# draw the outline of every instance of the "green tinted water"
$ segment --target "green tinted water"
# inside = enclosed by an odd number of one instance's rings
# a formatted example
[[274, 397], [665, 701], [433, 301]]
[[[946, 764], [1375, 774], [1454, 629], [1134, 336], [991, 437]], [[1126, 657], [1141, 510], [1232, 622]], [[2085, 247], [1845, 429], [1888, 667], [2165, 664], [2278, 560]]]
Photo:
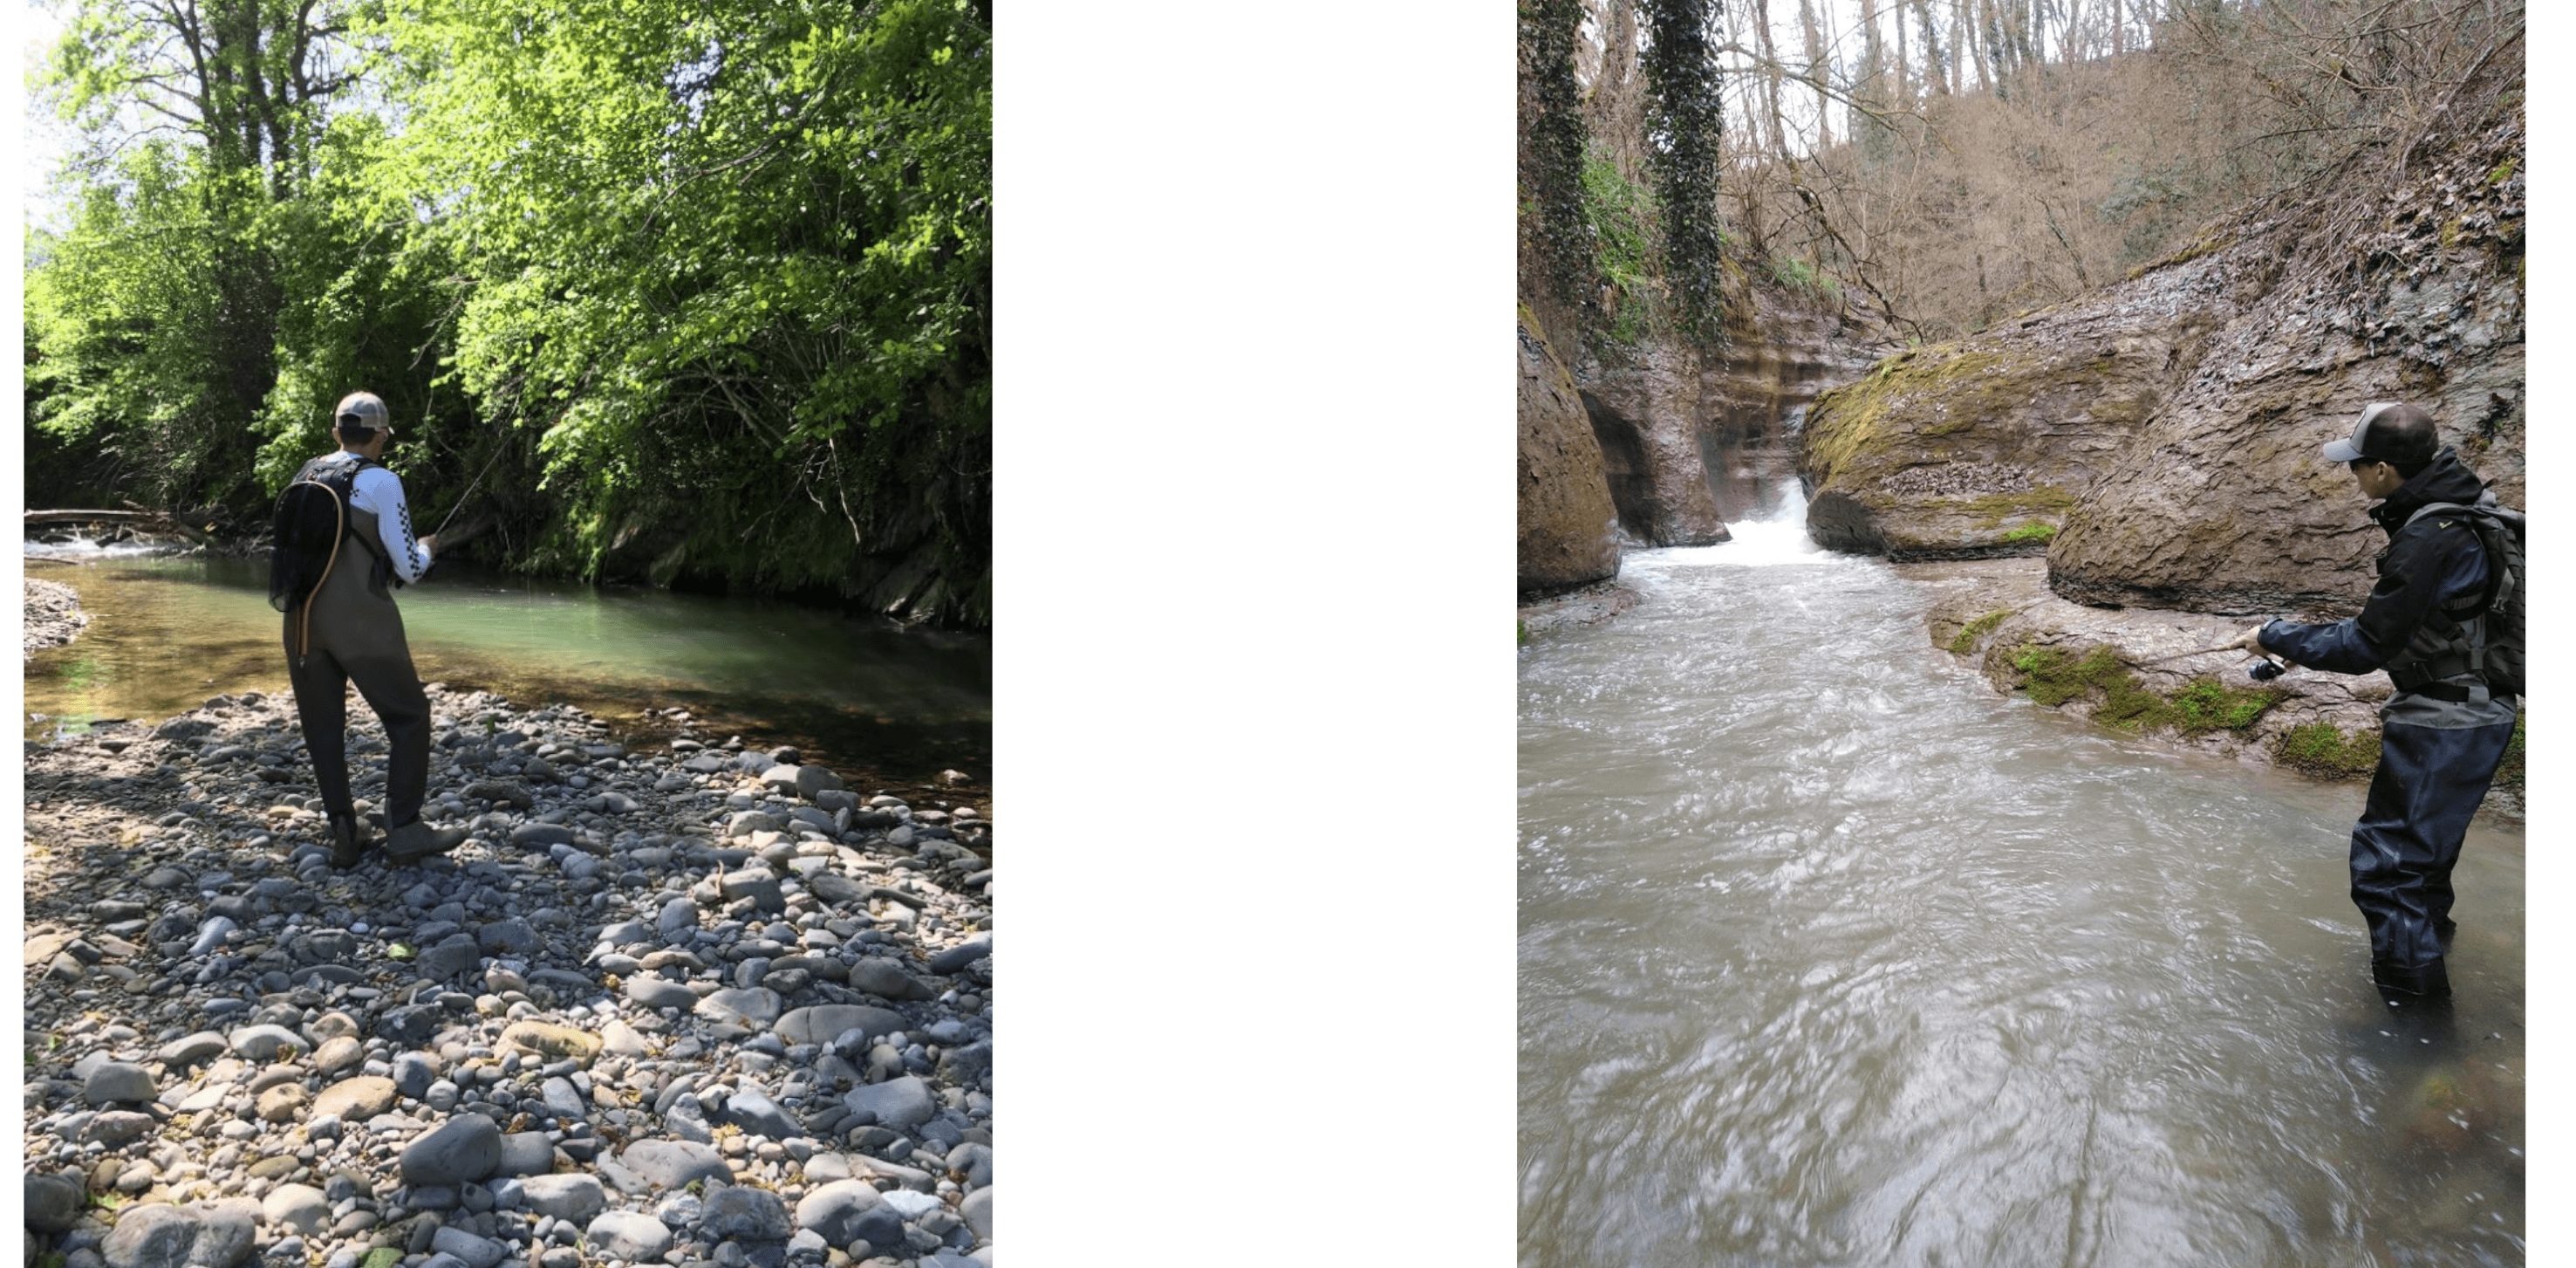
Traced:
[[[948, 768], [967, 772], [971, 798], [988, 777], [990, 745], [990, 643], [984, 637], [902, 630], [792, 603], [544, 582], [443, 568], [432, 580], [397, 594], [417, 668], [424, 680], [496, 692], [525, 707], [561, 702], [591, 710], [629, 737], [653, 740], [675, 728], [647, 710], [686, 708], [700, 736], [740, 734], [752, 745], [796, 744], [808, 757], [894, 782], [924, 782]], [[156, 720], [197, 706], [216, 694], [287, 689], [279, 616], [267, 605], [265, 563], [238, 559], [92, 555], [82, 562], [28, 558], [27, 575], [74, 586], [90, 623], [71, 645], [39, 652], [24, 667], [30, 742], [83, 731], [100, 718]]]

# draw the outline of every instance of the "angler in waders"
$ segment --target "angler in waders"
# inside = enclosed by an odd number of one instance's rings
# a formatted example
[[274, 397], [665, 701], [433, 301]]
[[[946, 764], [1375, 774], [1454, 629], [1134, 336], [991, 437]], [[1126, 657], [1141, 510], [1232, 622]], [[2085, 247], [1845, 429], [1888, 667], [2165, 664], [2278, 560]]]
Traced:
[[339, 451], [311, 460], [280, 500], [270, 599], [285, 615], [285, 643], [297, 710], [332, 835], [331, 864], [345, 869], [360, 862], [370, 843], [366, 826], [355, 813], [345, 758], [346, 688], [351, 682], [384, 725], [391, 753], [381, 813], [388, 861], [400, 865], [452, 849], [467, 835], [459, 829], [433, 829], [419, 818], [426, 788], [432, 710], [410, 658], [402, 620], [389, 590], [422, 577], [431, 565], [436, 536], [414, 539], [400, 480], [379, 461], [392, 433], [385, 403], [372, 393], [356, 392], [343, 399], [334, 411]]
[[[2416, 406], [2378, 402], [2365, 408], [2349, 438], [2326, 443], [2324, 456], [2348, 464], [2363, 496], [2379, 503], [2368, 513], [2391, 537], [2377, 560], [2378, 582], [2357, 617], [2323, 625], [2274, 620], [2247, 633], [2240, 645], [2300, 666], [2353, 675], [2385, 668], [2397, 690], [2382, 710], [2382, 754], [2351, 840], [2351, 893], [2370, 930], [2373, 981], [2385, 992], [2435, 998], [2450, 993], [2445, 958], [2453, 937], [2451, 876], [2471, 816], [2483, 799], [2515, 728], [2521, 672], [2519, 514], [2501, 506], [2450, 448], [2440, 446], [2431, 415]], [[2506, 523], [2514, 533], [2509, 556], [2493, 534]], [[2490, 654], [2490, 648], [2509, 648], [2509, 662]]]

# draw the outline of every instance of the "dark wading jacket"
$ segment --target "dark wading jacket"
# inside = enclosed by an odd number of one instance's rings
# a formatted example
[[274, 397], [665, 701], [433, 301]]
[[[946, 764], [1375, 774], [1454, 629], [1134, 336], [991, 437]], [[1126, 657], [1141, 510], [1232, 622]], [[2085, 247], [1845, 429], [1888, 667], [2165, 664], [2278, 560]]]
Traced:
[[[2353, 675], [2385, 668], [2404, 685], [2380, 712], [2383, 721], [2449, 729], [2484, 726], [2515, 719], [2516, 701], [2491, 699], [2475, 674], [2455, 675], [2428, 683], [2411, 683], [2409, 669], [2447, 651], [2460, 651], [2483, 616], [2456, 622], [2443, 611], [2475, 604], [2484, 595], [2490, 575], [2486, 554], [2465, 515], [2436, 513], [2410, 524], [2407, 518], [2429, 503], [2475, 504], [2484, 492], [2484, 484], [2446, 448], [2426, 467], [2368, 513], [2392, 538], [2377, 560], [2378, 581], [2358, 616], [2334, 623], [2306, 624], [2277, 620], [2264, 627], [2260, 640], [2266, 649], [2301, 666]], [[2466, 688], [2466, 701], [2440, 698]]]

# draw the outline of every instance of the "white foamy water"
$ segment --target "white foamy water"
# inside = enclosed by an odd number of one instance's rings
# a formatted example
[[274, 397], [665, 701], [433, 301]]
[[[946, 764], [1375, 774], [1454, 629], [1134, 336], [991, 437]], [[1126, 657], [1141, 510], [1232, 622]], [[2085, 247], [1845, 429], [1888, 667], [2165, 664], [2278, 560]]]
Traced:
[[1759, 517], [1726, 524], [1730, 541], [1702, 547], [1680, 547], [1630, 552], [1622, 557], [1622, 573], [1632, 568], [1648, 570], [1701, 567], [1767, 567], [1788, 564], [1812, 564], [1842, 566], [1862, 562], [1859, 557], [1828, 552], [1813, 542], [1806, 531], [1806, 503], [1794, 484], [1773, 490], [1769, 512]]
[[22, 554], [29, 558], [78, 560], [135, 558], [181, 553], [186, 548], [165, 542], [147, 541], [123, 541], [102, 545], [88, 537], [74, 536], [68, 540], [47, 542], [31, 540], [24, 542]]

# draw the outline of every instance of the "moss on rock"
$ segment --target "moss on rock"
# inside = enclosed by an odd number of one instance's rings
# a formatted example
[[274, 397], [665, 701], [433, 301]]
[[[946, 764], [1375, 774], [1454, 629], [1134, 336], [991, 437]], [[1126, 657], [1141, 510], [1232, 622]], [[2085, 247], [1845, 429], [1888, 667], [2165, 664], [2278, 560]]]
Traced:
[[2382, 746], [2377, 731], [2363, 730], [2347, 733], [2327, 722], [2315, 722], [2291, 729], [2282, 736], [2274, 755], [2279, 764], [2327, 778], [2348, 778], [2367, 774], [2376, 767]]
[[2193, 679], [2171, 697], [2145, 686], [2109, 645], [2098, 645], [2080, 659], [2061, 649], [2024, 644], [2010, 662], [2022, 677], [2017, 684], [2035, 703], [2051, 707], [2100, 693], [2090, 717], [2097, 723], [2122, 732], [2171, 731], [2187, 736], [2222, 730], [2246, 732], [2285, 695], [2276, 688], [2233, 688], [2207, 676]]
[[1987, 613], [1964, 625], [1947, 645], [1947, 650], [1954, 654], [1965, 655], [1972, 653], [1978, 642], [1999, 625], [2011, 612], [2007, 609], [1998, 609]]

